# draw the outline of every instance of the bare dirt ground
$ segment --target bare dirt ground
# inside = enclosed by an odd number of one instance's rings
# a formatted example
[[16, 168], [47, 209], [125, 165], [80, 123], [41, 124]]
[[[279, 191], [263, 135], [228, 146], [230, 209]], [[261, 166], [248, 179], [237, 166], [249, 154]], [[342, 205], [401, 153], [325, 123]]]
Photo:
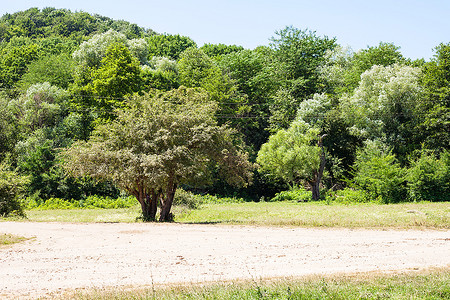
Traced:
[[0, 298], [35, 297], [68, 289], [130, 285], [149, 285], [163, 283], [196, 283], [206, 281], [269, 277], [298, 276], [311, 274], [376, 271], [414, 270], [432, 267], [450, 267], [450, 231], [408, 230], [403, 231], [385, 230], [318, 229], [172, 224], [98, 224], [42, 223], [18, 222], [0, 222], [0, 233], [9, 233], [34, 238], [26, 242], [8, 247], [0, 247]]

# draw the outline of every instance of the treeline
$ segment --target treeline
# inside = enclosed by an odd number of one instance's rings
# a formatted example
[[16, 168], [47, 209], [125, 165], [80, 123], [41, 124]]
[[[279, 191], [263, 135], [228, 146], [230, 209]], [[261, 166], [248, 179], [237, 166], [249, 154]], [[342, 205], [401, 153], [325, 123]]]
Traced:
[[190, 88], [206, 93], [209, 100], [217, 104], [214, 117], [219, 126], [226, 124], [237, 131], [245, 143], [250, 161], [259, 163], [253, 174], [253, 184], [245, 189], [235, 189], [219, 178], [199, 187], [195, 191], [242, 196], [257, 200], [288, 188], [303, 187], [313, 190], [313, 198], [319, 199], [321, 188], [334, 193], [347, 187], [346, 194], [361, 191], [360, 198], [392, 202], [411, 200], [449, 201], [450, 191], [449, 159], [450, 129], [450, 43], [437, 45], [434, 56], [430, 61], [406, 59], [394, 44], [384, 43], [356, 51], [341, 46], [336, 39], [318, 35], [312, 31], [288, 27], [276, 32], [270, 40], [270, 45], [249, 49], [238, 46], [207, 44], [200, 47], [189, 37], [157, 33], [130, 23], [81, 12], [50, 8], [33, 9], [3, 16], [0, 20], [0, 123], [1, 197], [13, 197], [22, 191], [27, 197], [42, 198], [82, 199], [92, 195], [116, 197], [121, 192], [113, 182], [97, 182], [89, 177], [69, 177], [61, 167], [58, 154], [76, 141], [88, 141], [94, 129], [116, 119], [119, 111], [128, 109], [131, 97], [149, 95]]

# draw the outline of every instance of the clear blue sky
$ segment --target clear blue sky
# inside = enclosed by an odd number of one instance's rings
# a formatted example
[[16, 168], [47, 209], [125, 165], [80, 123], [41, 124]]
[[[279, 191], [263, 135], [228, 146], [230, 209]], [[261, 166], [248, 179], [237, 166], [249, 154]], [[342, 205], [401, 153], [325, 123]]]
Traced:
[[354, 50], [376, 45], [380, 42], [392, 42], [401, 48], [403, 55], [412, 59], [421, 58], [430, 59], [433, 54], [433, 48], [442, 43], [450, 43], [450, 0], [296, 0], [220, 0], [158, 0], [21, 0], [1, 0], [0, 14], [12, 13], [32, 7], [54, 7], [99, 14], [115, 19], [122, 19], [156, 31], [189, 36], [200, 46], [204, 43], [219, 43], [240, 45], [251, 49], [261, 45], [267, 45], [274, 32], [289, 25], [302, 29], [311, 29], [319, 34], [337, 38], [339, 44], [350, 47]]

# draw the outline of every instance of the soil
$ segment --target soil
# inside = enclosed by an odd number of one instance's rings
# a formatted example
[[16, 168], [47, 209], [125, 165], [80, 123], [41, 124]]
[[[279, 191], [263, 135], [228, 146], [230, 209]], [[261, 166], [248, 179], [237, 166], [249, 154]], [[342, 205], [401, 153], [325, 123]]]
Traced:
[[432, 267], [450, 267], [450, 230], [401, 230], [323, 229], [210, 225], [123, 223], [103, 223], [85, 224], [61, 223], [0, 222], [0, 233], [9, 233], [32, 238], [26, 242], [0, 248], [0, 298], [32, 298], [72, 289], [176, 283], [196, 283], [237, 279], [256, 279], [270, 277], [292, 277], [315, 274], [349, 273], [373, 271], [385, 272], [403, 270], [417, 270]]

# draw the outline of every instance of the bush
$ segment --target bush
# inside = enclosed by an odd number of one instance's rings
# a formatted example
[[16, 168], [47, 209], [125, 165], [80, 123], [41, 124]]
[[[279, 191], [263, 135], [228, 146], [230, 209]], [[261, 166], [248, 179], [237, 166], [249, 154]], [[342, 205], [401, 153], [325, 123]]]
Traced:
[[211, 204], [234, 203], [240, 203], [245, 202], [243, 198], [227, 197], [219, 197], [212, 195], [207, 194], [203, 195], [196, 194], [186, 191], [182, 189], [177, 189], [174, 200], [174, 205], [183, 205], [189, 207], [187, 208], [195, 209], [199, 208], [202, 204]]
[[414, 201], [450, 201], [450, 153], [447, 151], [443, 152], [439, 160], [437, 156], [433, 151], [422, 150], [419, 157], [410, 160], [410, 167], [407, 171], [407, 185], [409, 198]]
[[270, 200], [271, 202], [280, 201], [289, 201], [306, 202], [311, 200], [311, 192], [304, 189], [300, 189], [298, 188], [296, 189], [289, 190], [287, 191], [283, 191], [279, 193], [278, 193]]
[[372, 142], [367, 144], [363, 150], [358, 153], [355, 163], [355, 175], [353, 179], [353, 183], [357, 189], [365, 190], [371, 199], [375, 199], [382, 203], [396, 203], [405, 201], [406, 197], [406, 188], [405, 171], [400, 166], [391, 150], [386, 149], [382, 145]]
[[24, 217], [25, 215], [23, 211], [23, 205], [20, 199], [25, 187], [28, 183], [28, 178], [20, 175], [13, 171], [8, 171], [6, 164], [1, 164], [0, 167], [0, 216], [5, 217], [11, 215], [15, 215]]
[[40, 210], [55, 209], [109, 209], [126, 208], [134, 206], [137, 203], [135, 197], [130, 196], [125, 198], [124, 197], [120, 197], [116, 199], [108, 197], [94, 195], [90, 196], [83, 200], [68, 200], [57, 198], [50, 198], [44, 201], [38, 197], [29, 197], [27, 200], [27, 209], [36, 209]]
[[192, 209], [196, 209], [203, 203], [202, 196], [193, 194], [193, 193], [186, 191], [180, 188], [176, 190], [176, 191], [173, 204], [179, 206], [185, 206]]
[[370, 202], [371, 200], [368, 194], [364, 190], [360, 190], [349, 188], [344, 188], [346, 189], [339, 190], [326, 195], [326, 201], [328, 202], [347, 203], [363, 203]]

